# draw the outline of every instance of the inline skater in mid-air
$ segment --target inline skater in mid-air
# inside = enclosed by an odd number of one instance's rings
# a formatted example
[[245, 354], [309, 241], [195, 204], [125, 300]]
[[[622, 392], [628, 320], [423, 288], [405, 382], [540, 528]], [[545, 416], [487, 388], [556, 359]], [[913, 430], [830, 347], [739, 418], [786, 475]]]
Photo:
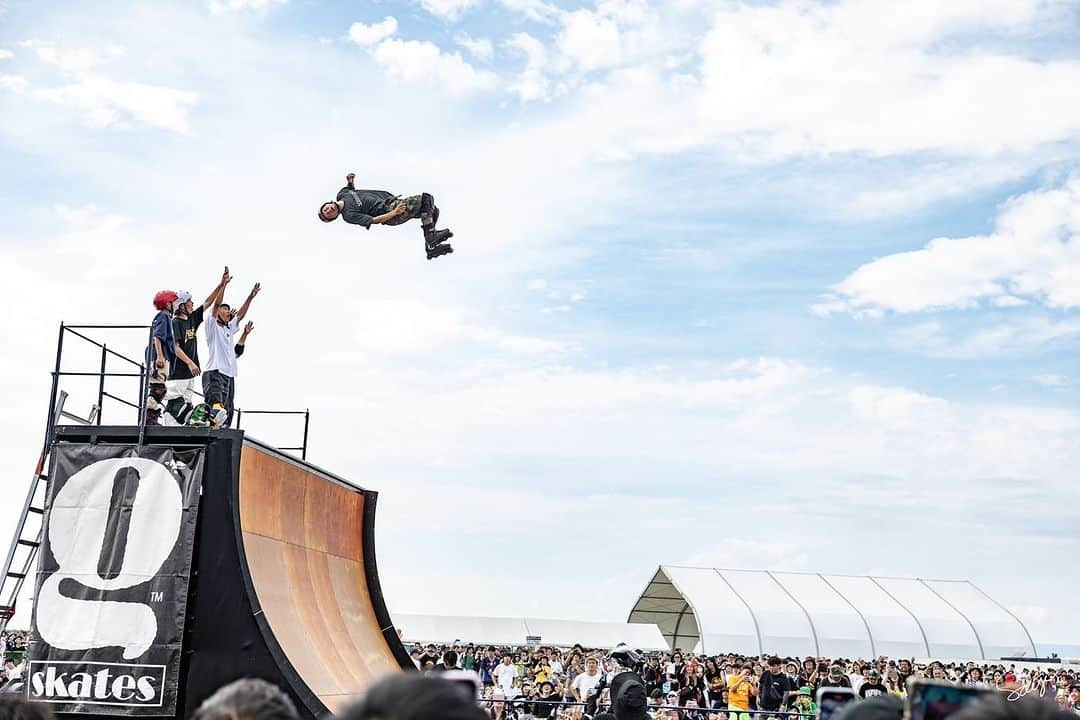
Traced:
[[404, 197], [381, 190], [359, 190], [354, 187], [355, 173], [349, 173], [346, 177], [347, 185], [340, 189], [335, 201], [328, 201], [321, 206], [318, 215], [323, 222], [333, 222], [340, 214], [347, 223], [361, 225], [369, 230], [372, 224], [398, 225], [415, 218], [419, 218], [423, 229], [426, 253], [429, 260], [453, 252], [453, 248], [445, 242], [454, 235], [449, 229], [437, 230], [436, 225], [440, 210], [435, 206], [433, 196], [428, 193]]

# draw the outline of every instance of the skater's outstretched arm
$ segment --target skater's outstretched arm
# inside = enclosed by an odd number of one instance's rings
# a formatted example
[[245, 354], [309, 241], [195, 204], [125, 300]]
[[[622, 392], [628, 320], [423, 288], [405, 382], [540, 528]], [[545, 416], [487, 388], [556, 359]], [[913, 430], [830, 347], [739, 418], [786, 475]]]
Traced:
[[228, 272], [228, 268], [226, 267], [222, 280], [215, 292], [213, 299], [213, 311], [215, 316], [223, 300], [225, 287], [232, 281], [232, 277]]
[[254, 327], [252, 322], [248, 321], [245, 326], [241, 335], [234, 347], [234, 351], [237, 358], [238, 358], [244, 353], [246, 340], [249, 334], [250, 334]]
[[248, 311], [250, 305], [255, 296], [258, 294], [261, 289], [260, 283], [256, 283], [252, 289], [244, 303], [241, 307], [236, 316], [237, 323], [242, 322]]
[[212, 305], [215, 305], [221, 301], [219, 299], [225, 287], [231, 279], [227, 265], [224, 270], [220, 281], [216, 288], [211, 292], [202, 305], [204, 311]]

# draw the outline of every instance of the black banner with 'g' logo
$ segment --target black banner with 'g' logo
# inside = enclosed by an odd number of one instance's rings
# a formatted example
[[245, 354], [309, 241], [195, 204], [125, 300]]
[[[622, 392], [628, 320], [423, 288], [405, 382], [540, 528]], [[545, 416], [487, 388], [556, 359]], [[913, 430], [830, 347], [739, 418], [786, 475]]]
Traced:
[[53, 453], [25, 682], [28, 699], [51, 704], [55, 712], [155, 716], [175, 715], [183, 634], [203, 464], [203, 450], [106, 445], [58, 444]]

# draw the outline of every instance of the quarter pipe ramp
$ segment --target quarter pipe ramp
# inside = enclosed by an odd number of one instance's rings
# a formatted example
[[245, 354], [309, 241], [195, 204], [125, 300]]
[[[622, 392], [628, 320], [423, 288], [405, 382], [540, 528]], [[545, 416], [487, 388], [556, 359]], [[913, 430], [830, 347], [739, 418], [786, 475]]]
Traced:
[[[46, 517], [48, 541], [42, 548], [37, 587], [59, 587], [60, 600], [49, 605], [37, 602], [31, 639], [29, 697], [51, 703], [59, 713], [88, 716], [127, 715], [187, 717], [218, 687], [240, 677], [262, 677], [286, 689], [305, 718], [323, 718], [359, 696], [375, 679], [413, 665], [392, 624], [382, 596], [374, 553], [374, 528], [377, 494], [244, 436], [241, 431], [148, 427], [144, 446], [136, 447], [137, 429], [128, 427], [58, 427]], [[157, 635], [136, 646], [116, 627], [71, 628], [62, 617], [46, 617], [51, 606], [88, 610], [93, 602], [121, 613], [141, 603], [144, 616], [156, 621]], [[162, 543], [146, 529], [175, 510], [178, 540], [148, 564], [143, 545]], [[77, 569], [59, 519], [95, 517], [91, 534], [80, 519], [73, 526], [84, 547], [89, 537], [88, 568]], [[98, 678], [107, 669], [110, 685], [78, 682], [81, 676]], [[175, 477], [180, 491], [174, 494], [163, 477]], [[57, 529], [47, 528], [55, 516]]]

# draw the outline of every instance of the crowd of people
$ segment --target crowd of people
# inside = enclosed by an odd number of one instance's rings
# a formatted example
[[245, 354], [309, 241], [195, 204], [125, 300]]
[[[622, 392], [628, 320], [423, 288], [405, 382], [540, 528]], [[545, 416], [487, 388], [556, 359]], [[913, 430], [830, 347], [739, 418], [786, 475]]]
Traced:
[[[782, 717], [799, 720], [816, 716], [816, 692], [824, 688], [850, 688], [857, 698], [887, 709], [886, 717], [902, 706], [910, 677], [994, 690], [1005, 705], [1041, 702], [1043, 714], [1010, 715], [1014, 717], [1076, 717], [1080, 712], [1080, 671], [1064, 664], [1035, 666], [1025, 663], [981, 662], [918, 662], [912, 659], [783, 658], [775, 656], [707, 655], [679, 651], [638, 654], [632, 669], [620, 655], [581, 647], [500, 647], [458, 643], [446, 646], [414, 646], [409, 653], [419, 673], [404, 674], [372, 688], [364, 700], [341, 715], [341, 720], [428, 718], [506, 720], [599, 720], [612, 717], [619, 720], [619, 679], [631, 668], [640, 680], [640, 720], [763, 720]], [[269, 683], [244, 679], [222, 689], [193, 714], [194, 720], [296, 720], [296, 711], [286, 694]], [[16, 680], [24, 670], [27, 633], [9, 630], [0, 637], [0, 647], [7, 651], [0, 677]], [[471, 708], [481, 714], [457, 713], [425, 714], [445, 705], [453, 689], [467, 688]], [[23, 708], [19, 717], [29, 720], [50, 720], [48, 711], [37, 707], [38, 717]], [[443, 680], [442, 688], [415, 684], [417, 680]], [[433, 694], [424, 702], [414, 696], [420, 687]], [[0, 702], [11, 703], [10, 696], [0, 695]], [[1059, 715], [1046, 714], [1056, 704]], [[0, 707], [0, 720], [8, 719]]]
[[[647, 654], [639, 670], [655, 720], [732, 720], [748, 715], [758, 718], [775, 712], [813, 716], [817, 691], [822, 688], [849, 688], [861, 699], [890, 695], [904, 699], [909, 678], [926, 678], [962, 685], [996, 689], [1013, 698], [1029, 696], [1052, 699], [1063, 708], [1080, 713], [1080, 674], [1070, 666], [1031, 667], [1014, 663], [939, 662], [919, 663], [912, 659], [782, 658], [776, 656], [708, 655], [677, 651]], [[410, 654], [417, 668], [424, 671], [469, 670], [479, 675], [482, 697], [496, 720], [512, 720], [523, 717], [574, 719], [596, 714], [611, 702], [607, 683], [617, 666], [609, 653], [582, 648], [528, 647], [501, 648], [463, 644], [440, 647], [433, 644], [413, 648]]]
[[25, 662], [25, 657], [28, 641], [28, 632], [19, 630], [5, 630], [0, 636], [0, 687], [4, 686], [10, 680], [21, 677]]
[[[338, 720], [489, 720], [510, 716], [509, 703], [503, 701], [501, 710], [476, 701], [474, 685], [453, 680], [434, 672], [391, 675], [369, 688], [363, 698], [347, 706], [334, 716]], [[301, 720], [296, 705], [284, 690], [265, 680], [245, 677], [225, 685], [187, 716], [194, 720]], [[1014, 701], [999, 693], [979, 697], [949, 715], [949, 720], [1068, 720], [1076, 717], [1074, 713], [1039, 698], [1024, 697]], [[636, 688], [637, 684], [623, 683], [612, 706], [598, 713], [595, 720], [654, 720], [658, 718], [686, 720], [706, 716], [704, 711], [686, 710], [652, 711], [641, 694], [624, 691], [626, 687]], [[844, 706], [834, 716], [836, 720], [903, 720], [904, 704], [894, 695], [882, 695]], [[48, 705], [26, 701], [20, 695], [0, 694], [0, 720], [55, 720]], [[621, 673], [615, 684], [632, 673]], [[724, 714], [709, 712], [708, 717]]]
[[[200, 305], [196, 305], [189, 291], [162, 290], [155, 295], [153, 303], [157, 313], [153, 319], [147, 356], [149, 372], [146, 414], [146, 424], [229, 427], [233, 419], [238, 358], [243, 354], [248, 336], [254, 328], [253, 322], [247, 322], [239, 336], [235, 337], [261, 287], [257, 282], [239, 309], [234, 310], [223, 298], [232, 277], [226, 266], [219, 283]], [[197, 334], [203, 326], [208, 358], [205, 363], [200, 363]], [[195, 378], [200, 376], [203, 402], [195, 403]], [[211, 309], [211, 321], [204, 324], [204, 312]]]

